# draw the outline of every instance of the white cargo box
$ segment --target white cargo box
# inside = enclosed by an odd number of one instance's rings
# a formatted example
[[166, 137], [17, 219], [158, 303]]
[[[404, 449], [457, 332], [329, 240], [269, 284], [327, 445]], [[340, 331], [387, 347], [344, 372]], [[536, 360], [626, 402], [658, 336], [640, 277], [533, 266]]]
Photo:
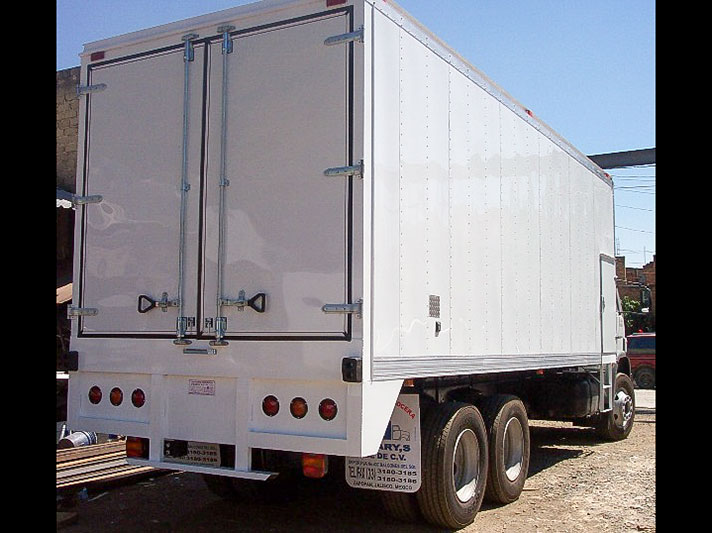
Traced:
[[[236, 450], [233, 476], [248, 476], [251, 447], [364, 457], [376, 453], [404, 379], [593, 365], [615, 359], [615, 304], [612, 182], [606, 174], [392, 2], [365, 0], [267, 0], [90, 44], [82, 54], [77, 194], [84, 203], [77, 210], [72, 348], [78, 352], [79, 370], [70, 373], [69, 427], [150, 438], [150, 462], [162, 465], [165, 439], [234, 445]], [[317, 407], [325, 397], [337, 403], [338, 415], [328, 422], [318, 416]], [[304, 397], [310, 410], [301, 420], [289, 414], [290, 400]], [[267, 417], [260, 406], [268, 394], [280, 399], [279, 415]], [[146, 403], [137, 409], [129, 400], [133, 389], [145, 391]], [[116, 407], [107, 400], [113, 387], [122, 389], [124, 402]], [[105, 392], [99, 404], [87, 400], [93, 385]]]

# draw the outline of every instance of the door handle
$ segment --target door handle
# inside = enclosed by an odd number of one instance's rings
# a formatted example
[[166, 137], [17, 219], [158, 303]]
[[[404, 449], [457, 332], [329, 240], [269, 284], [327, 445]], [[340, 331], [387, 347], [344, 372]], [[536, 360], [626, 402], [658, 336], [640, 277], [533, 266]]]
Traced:
[[266, 293], [259, 293], [254, 296], [248, 300], [247, 305], [259, 313], [265, 313], [266, 297]]
[[168, 307], [178, 307], [178, 300], [168, 300], [168, 294], [164, 292], [161, 299], [157, 301], [149, 296], [144, 294], [138, 296], [137, 312], [142, 314], [154, 309], [157, 305], [164, 312], [166, 312]]

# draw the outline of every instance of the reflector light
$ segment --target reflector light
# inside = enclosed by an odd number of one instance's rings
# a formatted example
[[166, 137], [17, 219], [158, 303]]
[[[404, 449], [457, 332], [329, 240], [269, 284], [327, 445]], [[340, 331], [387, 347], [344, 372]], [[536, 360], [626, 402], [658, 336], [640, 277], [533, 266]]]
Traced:
[[273, 395], [269, 395], [264, 398], [262, 404], [262, 408], [264, 413], [268, 416], [274, 416], [278, 413], [279, 409], [279, 402], [277, 398]]
[[302, 453], [302, 463], [303, 473], [305, 477], [314, 478], [323, 478], [328, 471], [328, 457], [323, 454]]
[[101, 401], [102, 397], [102, 393], [100, 388], [97, 386], [93, 386], [89, 391], [88, 395], [89, 401], [93, 404], [97, 404]]
[[145, 438], [133, 437], [126, 437], [126, 453], [127, 457], [138, 458], [148, 458], [149, 445], [149, 439]]
[[132, 403], [135, 407], [139, 408], [143, 406], [145, 402], [145, 393], [141, 389], [137, 389], [133, 391], [131, 398]]
[[318, 410], [320, 415], [323, 419], [328, 421], [332, 420], [336, 417], [338, 409], [336, 404], [331, 398], [326, 398], [320, 402]]
[[119, 406], [122, 403], [123, 399], [123, 394], [120, 388], [113, 388], [110, 393], [110, 400], [111, 404], [115, 406]]
[[307, 415], [308, 410], [308, 406], [305, 400], [300, 397], [296, 397], [291, 401], [290, 406], [290, 411], [292, 415], [296, 418], [300, 419]]

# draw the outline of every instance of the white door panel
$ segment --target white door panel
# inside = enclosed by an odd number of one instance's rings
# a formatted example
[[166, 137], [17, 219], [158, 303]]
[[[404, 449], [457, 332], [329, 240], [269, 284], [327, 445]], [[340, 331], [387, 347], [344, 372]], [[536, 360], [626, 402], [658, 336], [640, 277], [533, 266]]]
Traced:
[[[176, 327], [177, 307], [138, 314], [138, 297], [143, 294], [159, 301], [164, 291], [170, 299], [176, 299], [178, 291], [178, 263], [183, 131], [184, 65], [182, 47], [170, 51], [91, 68], [89, 75], [91, 84], [106, 84], [106, 90], [89, 95], [86, 153], [83, 177], [85, 195], [102, 195], [103, 202], [82, 207], [82, 262], [80, 296], [81, 306], [97, 309], [98, 314], [81, 318], [81, 334], [173, 333]], [[196, 315], [197, 269], [199, 168], [200, 152], [200, 105], [194, 105], [189, 118], [188, 183], [194, 185], [187, 197], [185, 272], [192, 273], [184, 278], [185, 316]], [[190, 95], [199, 104], [202, 88], [203, 54], [197, 52], [191, 66]]]
[[211, 45], [210, 106], [208, 121], [208, 166], [206, 190], [206, 232], [204, 317], [217, 317], [219, 225], [223, 224], [224, 237], [222, 297], [236, 300], [242, 290], [246, 299], [263, 292], [266, 296], [265, 313], [224, 305], [221, 315], [227, 318], [227, 335], [342, 335], [347, 327], [344, 315], [324, 313], [321, 309], [325, 303], [346, 303], [348, 279], [347, 250], [350, 177], [324, 177], [324, 169], [348, 165], [348, 45], [324, 46], [326, 37], [347, 32], [348, 18], [344, 15], [233, 38], [233, 52], [227, 57], [227, 115], [225, 170], [229, 185], [224, 188], [224, 209], [220, 215], [220, 189], [223, 61], [220, 41]]

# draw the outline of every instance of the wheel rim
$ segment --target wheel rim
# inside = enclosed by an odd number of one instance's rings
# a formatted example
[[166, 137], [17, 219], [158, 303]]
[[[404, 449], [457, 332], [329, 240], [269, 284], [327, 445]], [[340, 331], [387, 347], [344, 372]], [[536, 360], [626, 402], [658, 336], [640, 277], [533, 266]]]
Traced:
[[457, 497], [461, 502], [465, 503], [472, 499], [475, 493], [479, 474], [479, 453], [478, 440], [474, 432], [470, 429], [465, 429], [458, 436], [454, 448], [452, 474], [453, 486]]
[[620, 390], [616, 395], [614, 402], [614, 421], [617, 426], [624, 429], [628, 426], [633, 415], [634, 406], [632, 397], [624, 390]]
[[514, 482], [519, 476], [521, 472], [524, 454], [524, 435], [522, 425], [518, 418], [512, 416], [506, 424], [504, 432], [504, 459], [505, 475], [510, 482]]

